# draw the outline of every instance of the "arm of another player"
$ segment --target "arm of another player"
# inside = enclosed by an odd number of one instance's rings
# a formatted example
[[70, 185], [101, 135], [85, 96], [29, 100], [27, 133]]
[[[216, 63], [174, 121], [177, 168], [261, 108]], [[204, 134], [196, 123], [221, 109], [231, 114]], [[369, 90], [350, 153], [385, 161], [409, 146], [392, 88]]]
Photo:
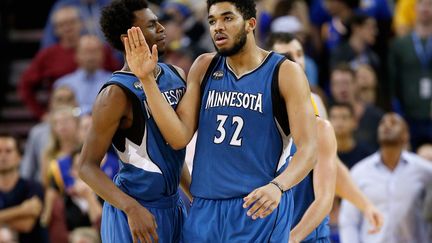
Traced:
[[180, 186], [183, 191], [186, 195], [191, 202], [192, 200], [192, 195], [190, 191], [191, 177], [188, 167], [186, 163], [184, 163], [181, 174], [180, 182]]
[[[142, 83], [144, 91], [147, 97], [147, 102], [152, 112], [152, 115], [158, 126], [158, 127], [166, 141], [175, 149], [181, 149], [185, 147], [191, 139], [196, 129], [198, 120], [198, 115], [200, 92], [200, 78], [196, 78], [194, 72], [201, 72], [202, 64], [195, 62], [191, 69], [193, 78], [188, 78], [186, 91], [175, 111], [163, 97], [155, 80], [153, 72], [158, 60], [157, 48], [154, 44], [151, 53], [140, 28], [131, 27], [128, 31], [128, 37], [123, 39], [126, 53], [126, 57], [129, 67]], [[198, 65], [200, 69], [196, 69]]]
[[[316, 124], [315, 117], [312, 105], [310, 101], [311, 96], [308, 83], [303, 70], [296, 64], [290, 61], [285, 61], [281, 66], [279, 72], [279, 89], [284, 100], [289, 118], [290, 130], [297, 147], [297, 151], [286, 169], [272, 181], [281, 186], [284, 191], [289, 189], [298, 183], [309, 173], [316, 163]], [[270, 183], [266, 185], [256, 189], [244, 198], [245, 203], [242, 207], [246, 208], [253, 204], [255, 204], [248, 210], [247, 214], [255, 219], [259, 216], [262, 218], [270, 214], [279, 204], [281, 197], [281, 192], [276, 185]]]
[[128, 221], [134, 243], [139, 241], [144, 242], [151, 242], [151, 235], [157, 243], [158, 237], [156, 231], [157, 226], [154, 217], [148, 210], [143, 207], [134, 199], [119, 189], [106, 175], [100, 168], [100, 164], [110, 145], [115, 132], [119, 126], [121, 120], [125, 115], [131, 105], [121, 88], [117, 86], [112, 85], [101, 91], [96, 100], [93, 109], [93, 119], [86, 138], [83, 147], [80, 157], [79, 168], [79, 175], [83, 181], [87, 183], [100, 197], [115, 207], [125, 212], [128, 218]]
[[318, 140], [317, 163], [313, 170], [313, 183], [315, 198], [313, 202], [309, 207], [297, 225], [291, 230], [290, 237], [290, 242], [295, 243], [300, 242], [308, 236], [323, 220], [329, 213], [331, 209], [334, 197], [337, 171], [335, 159], [337, 146], [334, 131], [332, 125], [327, 121], [317, 117]]
[[369, 222], [372, 227], [368, 232], [372, 234], [379, 232], [383, 224], [384, 219], [381, 213], [360, 190], [351, 177], [347, 168], [341, 161], [340, 158], [336, 157], [337, 163], [337, 171], [336, 190], [336, 194], [342, 198], [350, 202], [362, 212], [364, 216]]

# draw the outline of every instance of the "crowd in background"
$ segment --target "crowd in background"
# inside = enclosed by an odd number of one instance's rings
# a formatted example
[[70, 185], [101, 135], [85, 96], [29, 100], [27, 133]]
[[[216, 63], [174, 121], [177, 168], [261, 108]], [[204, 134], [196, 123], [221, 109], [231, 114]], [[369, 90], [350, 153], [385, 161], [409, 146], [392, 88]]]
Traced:
[[[349, 169], [371, 158], [382, 146], [378, 136], [378, 129], [386, 112], [393, 111], [401, 115], [408, 125], [409, 135], [405, 149], [417, 154], [426, 160], [432, 161], [432, 0], [257, 0], [258, 24], [255, 33], [260, 46], [269, 50], [269, 36], [273, 33], [291, 33], [302, 43], [305, 60], [305, 70], [311, 89], [323, 99], [336, 134], [339, 156]], [[91, 121], [92, 105], [100, 89], [115, 70], [120, 70], [123, 64], [122, 54], [114, 51], [104, 40], [98, 23], [101, 9], [110, 0], [57, 0], [50, 10], [40, 43], [40, 49], [20, 76], [17, 88], [21, 99], [31, 112], [40, 122], [31, 129], [23, 146], [7, 134], [0, 134], [0, 224], [0, 240], [31, 242], [76, 242], [98, 242], [102, 202], [77, 175], [76, 163], [86, 131]], [[167, 52], [160, 58], [165, 62], [178, 66], [187, 73], [194, 60], [202, 53], [215, 51], [208, 32], [206, 1], [198, 0], [149, 1], [167, 34]], [[400, 214], [415, 214], [419, 208], [426, 208], [421, 214], [430, 225], [432, 213], [426, 209], [432, 207], [432, 185], [427, 185], [427, 177], [432, 178], [432, 170], [424, 168], [422, 173], [415, 170], [404, 171], [404, 177], [423, 177], [419, 180], [424, 183], [416, 194], [408, 193], [412, 188], [406, 186], [392, 199], [395, 188], [385, 193], [392, 200], [407, 199], [407, 212], [393, 212], [387, 221], [408, 220]], [[348, 225], [350, 218], [340, 216], [342, 222], [338, 222], [340, 200], [336, 198], [330, 220], [333, 242], [340, 242], [338, 223]], [[115, 153], [108, 152], [100, 165], [111, 179], [119, 169]], [[382, 172], [383, 184], [395, 179], [398, 170]], [[38, 93], [42, 90], [50, 93], [48, 102], [38, 99]], [[362, 190], [362, 175], [358, 172], [353, 174]], [[4, 214], [4, 210], [14, 208], [15, 218]], [[432, 232], [429, 226], [424, 229], [432, 241]], [[16, 173], [8, 174], [11, 168], [20, 168]], [[389, 130], [399, 128], [389, 123]], [[5, 35], [1, 33], [0, 46]], [[380, 209], [389, 210], [386, 205]]]

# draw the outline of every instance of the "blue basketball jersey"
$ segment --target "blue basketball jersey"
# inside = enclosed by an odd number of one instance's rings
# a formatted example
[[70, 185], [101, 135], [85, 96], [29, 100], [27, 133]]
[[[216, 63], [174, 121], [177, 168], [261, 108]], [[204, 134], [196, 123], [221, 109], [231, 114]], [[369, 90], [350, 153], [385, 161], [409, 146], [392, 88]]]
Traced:
[[[133, 112], [133, 123], [131, 127], [127, 129], [118, 129], [115, 134], [112, 141], [115, 150], [121, 162], [120, 170], [114, 179], [115, 184], [122, 190], [129, 195], [142, 202], [152, 201], [175, 194], [178, 188], [180, 175], [185, 156], [185, 150], [174, 150], [166, 143], [153, 118], [150, 110], [146, 102], [146, 97], [140, 82], [132, 73], [119, 71], [113, 74], [110, 80], [106, 83], [102, 89], [110, 85], [116, 85], [122, 88], [131, 101]], [[176, 70], [171, 66], [162, 63], [158, 63], [161, 71], [157, 78], [158, 86], [166, 100], [175, 110], [185, 91], [185, 83]]]
[[[311, 171], [300, 183], [293, 187], [294, 207], [293, 221], [292, 228], [294, 228], [300, 221], [304, 214], [315, 199], [314, 195], [313, 176], [313, 171]], [[329, 216], [326, 216], [317, 228], [312, 232], [302, 241], [303, 243], [310, 242], [315, 242], [320, 239], [327, 238], [330, 236], [330, 229], [328, 225], [329, 221]], [[288, 159], [289, 161], [292, 157], [296, 150], [295, 144], [291, 148], [290, 156]]]
[[[226, 57], [216, 56], [208, 69], [201, 88], [202, 97], [195, 154], [193, 165], [191, 191], [194, 196], [207, 199], [225, 199], [245, 196], [253, 190], [270, 182], [277, 174], [278, 170], [284, 163], [289, 151], [282, 157], [284, 149], [288, 147], [289, 128], [285, 105], [281, 100], [278, 83], [278, 71], [281, 64], [285, 59], [282, 55], [270, 52], [263, 62], [255, 69], [238, 78], [227, 64]], [[280, 113], [284, 115], [276, 115]]]

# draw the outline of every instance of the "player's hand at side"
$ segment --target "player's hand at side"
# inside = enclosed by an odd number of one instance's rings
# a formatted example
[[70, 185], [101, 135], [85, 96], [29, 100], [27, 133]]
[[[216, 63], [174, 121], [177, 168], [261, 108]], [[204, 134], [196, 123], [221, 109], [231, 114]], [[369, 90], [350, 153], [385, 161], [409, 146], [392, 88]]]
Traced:
[[272, 184], [268, 184], [252, 191], [249, 195], [244, 198], [244, 202], [243, 207], [246, 208], [251, 208], [247, 211], [247, 215], [252, 217], [253, 221], [258, 218], [263, 218], [267, 216], [273, 212], [273, 210], [277, 208], [281, 199], [282, 193], [276, 186]]
[[128, 222], [133, 239], [133, 243], [138, 243], [139, 241], [142, 243], [153, 243], [151, 242], [157, 243], [158, 241], [157, 228], [157, 224], [154, 216], [144, 207], [137, 203], [137, 204], [129, 208], [126, 213], [128, 220]]
[[123, 36], [123, 42], [125, 49], [126, 55], [126, 59], [129, 67], [134, 74], [141, 80], [146, 79], [149, 75], [153, 76], [153, 72], [157, 64], [158, 60], [158, 53], [156, 44], [152, 46], [152, 50], [150, 51], [149, 47], [141, 30], [139, 27], [133, 27], [128, 29], [127, 36]]
[[379, 232], [380, 231], [384, 221], [383, 216], [374, 205], [371, 204], [367, 206], [364, 212], [364, 215], [365, 217], [368, 221], [371, 227], [368, 231], [369, 234], [374, 234]]

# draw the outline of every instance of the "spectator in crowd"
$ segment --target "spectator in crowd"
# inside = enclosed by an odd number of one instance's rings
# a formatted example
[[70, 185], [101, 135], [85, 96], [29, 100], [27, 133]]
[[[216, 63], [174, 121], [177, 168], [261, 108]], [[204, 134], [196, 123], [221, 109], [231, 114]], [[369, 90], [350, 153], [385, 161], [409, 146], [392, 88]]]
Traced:
[[66, 86], [72, 89], [74, 93], [79, 106], [82, 112], [86, 113], [90, 112], [97, 95], [104, 83], [109, 80], [111, 76], [111, 72], [103, 69], [104, 51], [103, 53], [104, 48], [103, 44], [95, 35], [83, 35], [80, 39], [76, 53], [76, 59], [78, 66], [77, 70], [58, 79], [54, 84], [54, 89], [61, 87]]
[[[100, 12], [102, 8], [110, 2], [110, 0], [57, 0], [52, 7], [49, 15], [48, 20], [60, 8], [64, 6], [73, 6], [77, 8], [79, 13], [80, 18], [82, 23], [82, 31], [85, 34], [90, 34], [98, 36], [101, 39], [103, 39], [103, 35], [99, 24]], [[58, 43], [59, 40], [55, 33], [55, 27], [52, 21], [48, 21], [44, 29], [44, 33], [41, 42], [41, 48], [45, 48]]]
[[[21, 77], [18, 86], [19, 93], [25, 104], [37, 118], [42, 118], [46, 111], [45, 104], [37, 100], [37, 88], [50, 91], [54, 81], [66, 74], [73, 72], [78, 67], [75, 59], [76, 51], [81, 34], [80, 34], [82, 24], [79, 17], [79, 13], [77, 8], [72, 6], [63, 6], [55, 11], [51, 20], [55, 27], [55, 31], [59, 39], [59, 43], [43, 49], [39, 51]], [[112, 71], [117, 70], [120, 66], [118, 62], [113, 56], [109, 47], [104, 48], [105, 57], [103, 67]]]
[[355, 70], [355, 76], [357, 88], [356, 88], [358, 96], [359, 101], [364, 103], [368, 105], [376, 105], [377, 99], [377, 76], [374, 70], [370, 65], [366, 64], [360, 64]]
[[355, 120], [357, 124], [357, 128], [354, 135], [356, 141], [361, 141], [366, 143], [374, 149], [378, 148], [377, 139], [377, 128], [383, 113], [379, 108], [373, 105], [364, 103], [358, 98], [358, 94], [354, 71], [346, 64], [340, 64], [332, 69], [330, 79], [330, 88], [332, 96], [334, 102], [339, 103], [348, 103], [353, 107]]
[[422, 212], [425, 186], [432, 180], [432, 164], [416, 155], [404, 150], [409, 140], [409, 133], [407, 125], [401, 116], [395, 113], [388, 113], [383, 116], [378, 129], [378, 138], [380, 145], [379, 151], [359, 162], [352, 170], [352, 175], [357, 184], [361, 189], [384, 214], [384, 226], [378, 234], [368, 234], [368, 223], [354, 206], [344, 200], [342, 204], [339, 221], [342, 243], [366, 242], [371, 243], [384, 243], [429, 242], [428, 233], [429, 226], [425, 221]]
[[43, 189], [39, 183], [21, 178], [19, 174], [19, 167], [21, 156], [18, 143], [15, 137], [5, 134], [0, 135], [0, 224], [3, 224], [18, 232], [19, 240], [20, 243], [47, 242], [48, 239], [46, 230], [41, 227], [39, 220], [42, 207]]
[[79, 227], [81, 228], [77, 228], [70, 233], [69, 240], [70, 243], [100, 243], [101, 241], [99, 235], [99, 234], [95, 229], [88, 227]]
[[337, 144], [337, 153], [339, 157], [348, 168], [351, 168], [359, 161], [373, 153], [373, 150], [366, 144], [360, 141], [356, 141], [354, 137], [354, 132], [357, 126], [357, 123], [354, 117], [353, 109], [351, 105], [346, 103], [337, 103], [332, 105], [329, 111], [329, 119], [334, 128], [336, 136]]
[[27, 139], [23, 159], [20, 168], [20, 172], [23, 178], [40, 182], [42, 182], [41, 172], [42, 162], [42, 156], [43, 152], [48, 144], [51, 131], [51, 128], [49, 120], [50, 113], [62, 106], [76, 106], [77, 104], [74, 93], [70, 88], [63, 86], [64, 87], [57, 88], [52, 94], [50, 98], [49, 105], [49, 109], [47, 117], [37, 124], [30, 130], [29, 135]]
[[18, 243], [18, 237], [15, 231], [11, 230], [9, 227], [2, 225], [4, 226], [0, 226], [0, 243]]
[[432, 141], [432, 116], [431, 112], [432, 108], [432, 30], [432, 0], [418, 0], [416, 4], [416, 13], [417, 17], [414, 29], [409, 35], [395, 39], [390, 48], [389, 53], [389, 61], [388, 66], [391, 95], [399, 101], [401, 110], [410, 126], [411, 144], [414, 152], [423, 141]]
[[378, 34], [377, 29], [376, 20], [372, 17], [362, 14], [355, 14], [348, 20], [348, 39], [344, 41], [333, 50], [330, 57], [331, 67], [333, 67], [340, 63], [349, 63], [352, 69], [356, 70], [358, 66], [362, 64], [370, 64], [375, 70], [379, 70], [380, 66], [380, 60], [378, 56], [371, 48], [375, 43], [377, 34]]

